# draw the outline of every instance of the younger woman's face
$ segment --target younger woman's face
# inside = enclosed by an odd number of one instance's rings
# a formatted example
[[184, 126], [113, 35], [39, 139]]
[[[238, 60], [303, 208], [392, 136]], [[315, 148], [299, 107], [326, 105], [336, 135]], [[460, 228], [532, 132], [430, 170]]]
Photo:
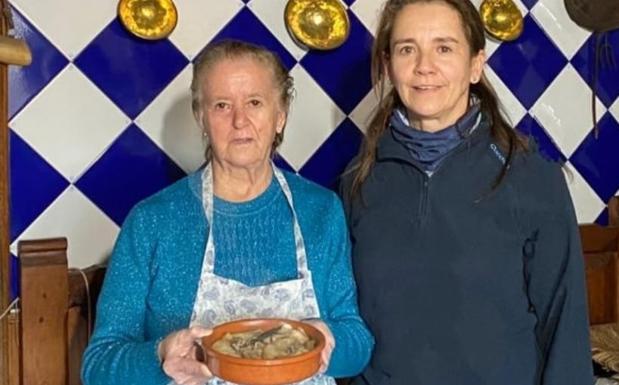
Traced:
[[439, 1], [427, 3], [416, 3], [405, 6], [396, 17], [390, 41], [390, 55], [385, 58], [385, 69], [394, 87], [407, 110], [408, 118], [412, 125], [425, 131], [437, 131], [455, 123], [466, 111], [468, 107], [470, 85], [479, 81], [485, 61], [485, 53], [481, 51], [472, 56], [459, 13], [447, 4]]

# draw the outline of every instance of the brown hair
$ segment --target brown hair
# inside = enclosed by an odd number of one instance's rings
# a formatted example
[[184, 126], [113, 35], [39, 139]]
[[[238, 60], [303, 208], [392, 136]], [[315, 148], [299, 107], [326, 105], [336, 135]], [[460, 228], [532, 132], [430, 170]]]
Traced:
[[[274, 53], [266, 48], [247, 42], [236, 40], [222, 40], [217, 42], [210, 44], [195, 58], [193, 68], [193, 76], [191, 84], [192, 108], [194, 115], [197, 120], [201, 109], [202, 93], [201, 86], [208, 71], [214, 67], [220, 61], [226, 59], [237, 59], [249, 57], [258, 61], [272, 70], [274, 83], [279, 92], [279, 101], [287, 116], [292, 102], [294, 91], [294, 82], [288, 71], [278, 56]], [[281, 132], [276, 134], [272, 146], [271, 153], [274, 153], [283, 140], [285, 123]], [[206, 147], [205, 156], [207, 161], [211, 159], [212, 151], [210, 144]]]
[[[372, 83], [378, 98], [378, 105], [372, 117], [360, 150], [359, 160], [352, 170], [355, 174], [352, 184], [351, 192], [352, 196], [358, 195], [363, 183], [368, 176], [375, 161], [376, 150], [378, 141], [382, 134], [387, 129], [389, 120], [394, 108], [402, 103], [398, 95], [393, 87], [386, 95], [386, 75], [384, 71], [384, 60], [390, 56], [390, 42], [396, 16], [407, 4], [441, 2], [458, 12], [463, 26], [465, 35], [470, 47], [471, 58], [485, 48], [485, 41], [484, 28], [479, 15], [470, 0], [387, 0], [380, 15], [376, 36], [372, 49], [371, 66]], [[479, 98], [481, 110], [491, 120], [491, 135], [497, 143], [507, 154], [504, 166], [494, 182], [493, 189], [497, 187], [505, 176], [509, 167], [515, 151], [524, 149], [528, 147], [525, 139], [513, 130], [500, 111], [500, 104], [494, 90], [483, 72], [479, 82], [471, 85], [470, 91]]]

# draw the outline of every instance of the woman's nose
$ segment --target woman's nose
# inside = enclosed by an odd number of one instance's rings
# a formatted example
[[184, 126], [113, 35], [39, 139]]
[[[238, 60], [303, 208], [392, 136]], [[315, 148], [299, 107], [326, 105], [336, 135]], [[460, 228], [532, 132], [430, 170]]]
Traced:
[[235, 128], [242, 128], [247, 124], [248, 120], [246, 111], [241, 107], [238, 107], [234, 108], [233, 120], [233, 124]]
[[417, 55], [417, 58], [414, 69], [415, 73], [422, 75], [428, 74], [434, 72], [434, 64], [431, 56], [429, 53], [421, 52]]

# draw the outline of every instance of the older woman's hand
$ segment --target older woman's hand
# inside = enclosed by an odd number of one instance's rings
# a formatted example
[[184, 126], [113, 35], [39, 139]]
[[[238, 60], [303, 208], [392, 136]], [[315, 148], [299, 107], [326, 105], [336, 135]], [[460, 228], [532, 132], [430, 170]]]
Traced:
[[325, 337], [325, 347], [322, 352], [321, 357], [321, 366], [319, 369], [319, 373], [324, 373], [328, 368], [332, 352], [335, 347], [335, 340], [328, 326], [322, 321], [318, 319], [313, 319], [309, 320], [303, 321], [313, 326], [321, 332]]
[[197, 326], [177, 331], [168, 335], [159, 345], [158, 349], [158, 353], [162, 363], [163, 371], [178, 384], [185, 385], [202, 385], [208, 381], [212, 376], [207, 366], [197, 359], [198, 351], [199, 346], [195, 343], [201, 338], [210, 334], [213, 330]]

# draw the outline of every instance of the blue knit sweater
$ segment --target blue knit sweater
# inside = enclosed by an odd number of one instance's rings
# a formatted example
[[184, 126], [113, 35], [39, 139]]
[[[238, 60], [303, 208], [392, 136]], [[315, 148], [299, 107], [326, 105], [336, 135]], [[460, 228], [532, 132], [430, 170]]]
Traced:
[[[138, 204], [130, 213], [124, 223], [112, 256], [98, 303], [95, 330], [84, 355], [82, 371], [83, 382], [88, 385], [118, 384], [167, 384], [170, 380], [162, 370], [156, 354], [157, 343], [170, 333], [188, 326], [198, 284], [208, 229], [201, 201], [201, 174], [196, 172]], [[291, 189], [305, 244], [322, 320], [328, 325], [334, 336], [336, 344], [327, 374], [336, 377], [352, 376], [360, 372], [368, 362], [373, 345], [372, 337], [358, 314], [355, 283], [352, 277], [350, 258], [350, 245], [341, 203], [335, 194], [291, 173], [284, 173]], [[250, 202], [232, 203], [215, 198], [214, 237], [216, 250], [215, 273], [253, 286], [295, 278], [297, 273], [293, 228], [289, 205], [274, 178], [266, 191]]]

